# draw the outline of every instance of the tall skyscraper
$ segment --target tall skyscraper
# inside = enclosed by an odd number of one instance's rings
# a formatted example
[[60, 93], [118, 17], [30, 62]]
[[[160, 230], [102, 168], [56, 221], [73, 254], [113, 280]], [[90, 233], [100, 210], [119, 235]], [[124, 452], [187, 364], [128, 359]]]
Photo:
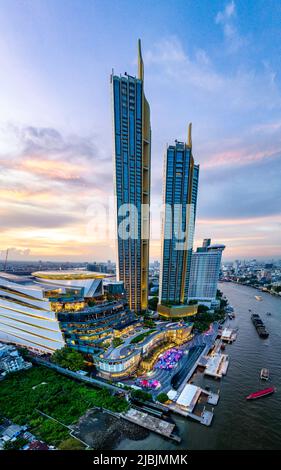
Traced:
[[198, 248], [197, 251], [192, 254], [191, 270], [190, 274], [189, 299], [206, 302], [213, 302], [216, 300], [217, 286], [221, 263], [222, 253], [226, 246], [220, 244], [216, 245], [206, 244], [203, 241], [203, 246]]
[[[188, 132], [188, 140], [187, 144], [181, 142], [175, 141], [175, 145], [170, 145], [167, 149], [164, 165], [164, 184], [163, 191], [164, 215], [162, 225], [162, 261], [161, 265], [159, 299], [160, 304], [170, 303], [173, 304], [186, 304], [188, 297], [189, 279], [191, 260], [196, 209], [198, 188], [199, 166], [194, 164], [192, 152], [191, 123]], [[182, 239], [182, 233], [186, 234]]]
[[[134, 311], [139, 313], [147, 309], [148, 289], [149, 255], [149, 240], [150, 222], [149, 215], [150, 193], [151, 147], [150, 109], [144, 93], [144, 67], [141, 50], [141, 44], [139, 39], [138, 46], [138, 78], [129, 75], [121, 76], [111, 75], [113, 101], [114, 143], [115, 187], [117, 222], [117, 278], [124, 282], [130, 307]], [[128, 226], [132, 232], [128, 237]], [[125, 224], [127, 218], [130, 224]]]

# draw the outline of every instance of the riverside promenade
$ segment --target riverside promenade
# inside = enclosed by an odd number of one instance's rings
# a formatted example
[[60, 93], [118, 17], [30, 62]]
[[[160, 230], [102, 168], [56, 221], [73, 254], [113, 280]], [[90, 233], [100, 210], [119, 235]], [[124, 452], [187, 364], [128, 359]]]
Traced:
[[100, 380], [90, 377], [82, 375], [76, 372], [71, 371], [68, 369], [63, 368], [51, 362], [38, 357], [33, 356], [29, 356], [30, 361], [43, 366], [53, 369], [62, 374], [95, 387], [107, 389], [113, 393], [119, 393], [121, 392], [128, 396], [129, 392], [118, 387], [105, 381]]

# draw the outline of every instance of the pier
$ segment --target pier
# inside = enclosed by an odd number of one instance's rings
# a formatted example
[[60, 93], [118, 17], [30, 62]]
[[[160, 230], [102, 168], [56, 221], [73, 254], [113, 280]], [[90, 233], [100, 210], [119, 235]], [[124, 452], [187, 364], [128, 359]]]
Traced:
[[233, 343], [236, 340], [237, 336], [237, 330], [228, 328], [224, 328], [221, 333], [221, 340], [229, 344]]
[[208, 426], [210, 426], [212, 422], [214, 414], [213, 411], [211, 411], [204, 409], [201, 414], [197, 414], [192, 412], [186, 411], [178, 407], [174, 404], [169, 406], [171, 410], [172, 411], [184, 417], [189, 418], [198, 422], [203, 425]]
[[222, 376], [226, 374], [229, 364], [229, 359], [228, 355], [219, 353], [215, 353], [207, 359], [206, 366], [204, 373], [204, 375], [212, 376], [213, 377], [218, 378], [222, 378]]
[[132, 407], [125, 413], [123, 413], [119, 416], [144, 428], [161, 435], [164, 437], [171, 439], [177, 442], [181, 442], [181, 438], [174, 433], [175, 428], [175, 424], [168, 421], [166, 421], [155, 416], [151, 416], [150, 414]]
[[168, 407], [171, 411], [183, 416], [190, 418], [206, 426], [210, 426], [212, 422], [213, 418], [213, 410], [207, 410], [205, 405], [203, 411], [199, 412], [194, 411], [201, 398], [206, 398], [206, 403], [213, 405], [217, 404], [219, 400], [219, 393], [208, 391], [196, 386], [191, 384], [187, 384], [184, 388], [180, 394], [172, 391], [167, 395], [173, 400], [169, 403]]

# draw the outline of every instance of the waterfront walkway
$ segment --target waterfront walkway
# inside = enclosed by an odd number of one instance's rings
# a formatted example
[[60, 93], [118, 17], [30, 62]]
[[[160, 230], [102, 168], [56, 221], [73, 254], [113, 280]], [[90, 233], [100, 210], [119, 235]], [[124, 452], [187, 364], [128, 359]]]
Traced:
[[125, 394], [129, 394], [129, 392], [118, 387], [114, 385], [107, 382], [96, 379], [86, 376], [80, 374], [61, 367], [51, 362], [35, 356], [29, 356], [29, 360], [37, 364], [53, 369], [62, 374], [85, 383], [86, 383], [95, 387], [107, 389], [114, 393], [121, 392]]
[[148, 390], [156, 397], [161, 392], [168, 393], [172, 388], [180, 392], [191, 377], [196, 369], [202, 357], [207, 354], [214, 344], [214, 342], [218, 334], [219, 324], [215, 321], [212, 326], [207, 332], [200, 334], [194, 336], [189, 342], [177, 347], [185, 352], [174, 369], [153, 369], [147, 377], [145, 373], [144, 378], [148, 378], [151, 380], [156, 380], [160, 382], [161, 388], [157, 390]]

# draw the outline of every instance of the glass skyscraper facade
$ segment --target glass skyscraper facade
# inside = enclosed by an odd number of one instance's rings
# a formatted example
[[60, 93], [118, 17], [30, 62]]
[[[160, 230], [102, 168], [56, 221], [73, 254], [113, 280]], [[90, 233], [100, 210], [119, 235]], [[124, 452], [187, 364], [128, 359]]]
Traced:
[[162, 259], [160, 275], [160, 281], [159, 300], [160, 304], [165, 302], [177, 304], [182, 304], [187, 303], [194, 230], [197, 200], [199, 172], [199, 166], [195, 165], [192, 153], [191, 130], [191, 124], [189, 124], [188, 144], [176, 141], [174, 145], [170, 145], [167, 149], [164, 165], [164, 181], [163, 194], [164, 214], [162, 224]]
[[204, 240], [202, 247], [198, 248], [196, 252], [192, 254], [189, 291], [189, 298], [193, 300], [212, 301], [216, 301], [217, 287], [221, 264], [222, 253], [225, 248], [225, 245], [211, 245], [211, 241], [209, 238], [207, 244]]
[[[117, 227], [117, 273], [118, 279], [124, 282], [130, 308], [137, 313], [147, 309], [148, 288], [149, 252], [149, 229], [150, 179], [151, 157], [151, 134], [149, 105], [144, 94], [144, 66], [141, 53], [140, 40], [138, 46], [138, 78], [127, 75], [119, 76], [112, 74], [111, 78], [113, 102], [113, 107], [115, 186]], [[131, 232], [130, 236], [126, 235], [129, 227]], [[126, 227], [125, 220], [129, 221]]]

